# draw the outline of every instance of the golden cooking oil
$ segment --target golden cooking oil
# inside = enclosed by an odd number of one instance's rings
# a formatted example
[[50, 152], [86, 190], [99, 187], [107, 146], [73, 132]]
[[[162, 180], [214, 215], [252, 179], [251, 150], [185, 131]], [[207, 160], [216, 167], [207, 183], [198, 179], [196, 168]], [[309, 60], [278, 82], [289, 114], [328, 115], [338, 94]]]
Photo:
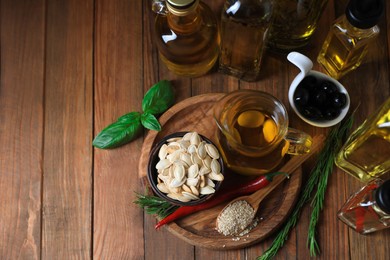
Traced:
[[383, 5], [381, 0], [351, 0], [346, 10], [346, 14], [337, 19], [333, 24], [330, 30], [319, 54], [317, 60], [331, 77], [338, 79], [360, 66], [368, 50], [370, 43], [376, 38], [380, 31], [379, 27], [376, 25], [383, 12]]
[[379, 33], [379, 27], [375, 26], [369, 29], [361, 29], [351, 26], [346, 19], [344, 15], [338, 20], [335, 23], [329, 33], [318, 56], [317, 60], [331, 77], [338, 79], [360, 66], [367, 52], [369, 45]]
[[307, 45], [310, 39], [317, 27], [317, 23], [321, 16], [328, 0], [279, 0], [274, 2], [274, 11], [272, 24], [270, 28], [270, 34], [267, 45], [272, 49], [276, 51], [283, 52], [301, 48]]
[[167, 1], [168, 11], [166, 15], [157, 14], [155, 22], [155, 37], [160, 57], [169, 70], [180, 76], [195, 77], [200, 76], [208, 72], [214, 65], [218, 59], [219, 51], [219, 43], [220, 41], [217, 21], [211, 9], [204, 3], [197, 0], [188, 0], [185, 7], [177, 6], [184, 1], [170, 0]]
[[225, 161], [229, 166], [230, 168], [238, 172], [261, 174], [271, 171], [281, 163], [289, 147], [289, 143], [284, 139], [274, 146], [270, 146], [275, 139], [276, 139], [279, 132], [279, 127], [273, 117], [265, 111], [255, 110], [246, 110], [239, 113], [239, 114], [229, 127], [232, 131], [235, 140], [242, 145], [251, 149], [264, 149], [256, 155], [254, 154], [249, 155], [237, 151], [236, 149], [229, 145], [228, 141], [223, 134], [218, 135], [218, 143], [221, 149], [223, 157], [227, 159]]
[[357, 129], [353, 132], [339, 153], [336, 159], [336, 165], [353, 176], [364, 182], [366, 182], [382, 175], [390, 170], [390, 97], [373, 116], [368, 119]]
[[236, 1], [226, 1], [221, 16], [221, 53], [219, 61], [219, 71], [223, 73], [231, 75], [246, 81], [254, 81], [258, 80], [262, 58], [268, 36], [268, 29], [271, 23], [272, 7], [272, 1], [268, 0], [260, 1], [248, 0]]

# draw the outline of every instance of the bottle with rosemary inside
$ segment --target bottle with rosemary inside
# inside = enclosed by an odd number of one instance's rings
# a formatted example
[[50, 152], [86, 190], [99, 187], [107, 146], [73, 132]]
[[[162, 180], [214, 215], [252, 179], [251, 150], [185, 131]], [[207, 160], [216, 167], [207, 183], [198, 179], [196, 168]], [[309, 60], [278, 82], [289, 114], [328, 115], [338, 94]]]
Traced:
[[331, 77], [338, 79], [360, 66], [368, 50], [369, 44], [376, 38], [380, 31], [379, 27], [376, 25], [383, 13], [383, 4], [382, 0], [350, 0], [344, 15], [337, 19], [333, 24], [330, 30], [319, 54], [317, 60]]
[[155, 38], [161, 59], [168, 68], [170, 70], [176, 74], [181, 76], [194, 77], [200, 76], [208, 72], [214, 66], [218, 59], [220, 41], [217, 20], [212, 11], [206, 4], [197, 0], [155, 0], [153, 3], [153, 10], [158, 13], [155, 22]]
[[359, 191], [352, 195], [338, 212], [339, 219], [358, 232], [364, 234], [366, 234], [385, 229], [390, 227], [390, 180], [385, 181], [378, 179], [376, 179], [370, 182]]
[[275, 51], [282, 52], [286, 52], [302, 48], [308, 44], [311, 37], [317, 28], [317, 24], [328, 1], [328, 0], [279, 0], [275, 2], [273, 20], [270, 30], [268, 42], [268, 47]]
[[219, 68], [220, 72], [231, 75], [246, 81], [258, 81], [263, 53], [268, 35], [268, 29], [270, 25], [272, 13], [272, 0], [265, 0], [261, 1], [251, 0], [228, 0], [225, 3], [221, 19], [221, 52], [219, 60]]

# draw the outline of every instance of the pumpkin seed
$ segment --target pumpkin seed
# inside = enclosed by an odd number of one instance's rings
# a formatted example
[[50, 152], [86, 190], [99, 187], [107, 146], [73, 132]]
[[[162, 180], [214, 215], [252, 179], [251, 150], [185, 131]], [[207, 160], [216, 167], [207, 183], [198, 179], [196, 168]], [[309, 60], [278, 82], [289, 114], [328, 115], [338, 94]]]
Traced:
[[160, 159], [161, 160], [166, 159], [167, 153], [168, 155], [167, 148], [168, 146], [165, 144], [163, 144], [160, 149], [158, 155], [158, 156]]
[[169, 189], [167, 187], [165, 183], [159, 183], [158, 185], [157, 183], [157, 187], [161, 192], [165, 193], [169, 193]]
[[220, 156], [218, 150], [213, 144], [207, 143], [205, 149], [206, 147], [206, 150], [209, 156], [213, 158], [214, 159], [219, 159]]
[[194, 195], [199, 196], [200, 194], [198, 189], [194, 186], [190, 186], [191, 191]]
[[202, 187], [200, 190], [200, 194], [205, 195], [211, 194], [215, 192], [215, 189], [213, 187], [209, 186], [204, 186], [206, 187]]
[[193, 132], [190, 139], [190, 143], [195, 145], [199, 145], [199, 144], [201, 141], [201, 139], [198, 133], [197, 132]]
[[160, 160], [156, 165], [156, 169], [158, 170], [160, 169], [162, 170], [169, 167], [172, 163], [171, 161], [167, 159], [162, 159], [164, 160]]
[[215, 159], [214, 158], [211, 162], [211, 168], [212, 172], [217, 173], [219, 173], [221, 170], [221, 166], [219, 162]]
[[207, 195], [215, 192], [215, 185], [214, 181], [222, 181], [224, 177], [221, 173], [221, 166], [217, 160], [219, 157], [219, 152], [215, 146], [204, 141], [197, 132], [188, 132], [181, 138], [170, 138], [167, 143], [162, 145], [158, 153], [160, 161], [155, 165], [158, 173], [157, 183], [157, 187], [161, 192], [166, 193], [168, 197], [179, 201], [186, 202], [198, 199], [200, 195]]

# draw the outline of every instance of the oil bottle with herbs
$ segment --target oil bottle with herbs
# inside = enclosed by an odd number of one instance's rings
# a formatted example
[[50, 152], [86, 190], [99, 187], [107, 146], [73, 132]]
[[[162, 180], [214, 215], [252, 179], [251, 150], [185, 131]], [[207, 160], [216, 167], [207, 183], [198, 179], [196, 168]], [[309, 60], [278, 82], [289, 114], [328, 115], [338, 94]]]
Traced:
[[317, 27], [317, 23], [328, 1], [329, 0], [276, 0], [274, 6], [273, 20], [268, 41], [268, 45], [272, 50], [285, 52], [298, 49], [306, 46]]
[[257, 1], [255, 0], [226, 0], [221, 17], [221, 51], [219, 61], [219, 68], [220, 72], [231, 75], [246, 81], [256, 81], [259, 77], [261, 63], [263, 54], [268, 36], [268, 31], [271, 21], [273, 6], [273, 0], [267, 0]]

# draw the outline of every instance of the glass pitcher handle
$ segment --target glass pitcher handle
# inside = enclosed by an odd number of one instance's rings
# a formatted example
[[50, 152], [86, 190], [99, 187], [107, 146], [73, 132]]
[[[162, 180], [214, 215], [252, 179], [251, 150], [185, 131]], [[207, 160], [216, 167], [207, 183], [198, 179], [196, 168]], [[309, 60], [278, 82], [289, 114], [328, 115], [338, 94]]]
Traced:
[[163, 15], [167, 15], [168, 13], [168, 11], [166, 5], [166, 0], [153, 0], [152, 3], [152, 11], [156, 13], [157, 14]]
[[296, 155], [301, 155], [310, 152], [310, 149], [313, 141], [310, 135], [307, 134], [299, 130], [292, 128], [288, 128], [288, 132], [286, 136], [285, 135], [285, 139], [289, 144], [289, 148], [288, 146], [287, 154]]

